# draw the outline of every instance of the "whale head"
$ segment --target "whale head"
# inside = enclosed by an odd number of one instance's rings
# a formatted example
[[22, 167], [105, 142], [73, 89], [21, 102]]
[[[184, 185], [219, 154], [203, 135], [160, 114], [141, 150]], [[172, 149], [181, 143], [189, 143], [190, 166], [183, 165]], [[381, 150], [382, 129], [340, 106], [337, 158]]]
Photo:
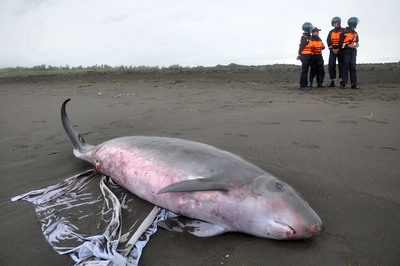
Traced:
[[311, 238], [320, 234], [324, 231], [324, 225], [321, 219], [305, 200], [290, 186], [274, 177], [269, 175], [265, 175], [255, 178], [251, 186], [252, 193], [256, 194], [257, 203], [247, 207], [253, 209], [251, 217], [249, 229], [251, 234], [263, 237], [282, 240], [299, 239], [304, 239]]

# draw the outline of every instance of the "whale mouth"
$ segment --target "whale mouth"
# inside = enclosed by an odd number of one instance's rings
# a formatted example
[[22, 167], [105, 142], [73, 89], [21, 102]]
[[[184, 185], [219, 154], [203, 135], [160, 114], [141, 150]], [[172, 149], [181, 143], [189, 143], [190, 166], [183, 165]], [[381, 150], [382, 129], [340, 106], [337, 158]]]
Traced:
[[284, 237], [288, 238], [292, 238], [295, 237], [296, 231], [293, 227], [285, 223], [280, 222], [276, 221], [273, 222], [280, 227]]
[[320, 224], [317, 223], [310, 226], [305, 226], [304, 228], [300, 227], [299, 231], [297, 231], [291, 226], [287, 224], [282, 222], [274, 221], [274, 235], [279, 239], [305, 239], [314, 237], [321, 234], [324, 230], [324, 226], [322, 223]]
[[287, 225], [290, 229], [291, 231], [292, 229], [293, 235], [296, 234], [296, 230], [292, 227], [288, 225]]
[[291, 226], [287, 224], [281, 222], [273, 221], [276, 223], [281, 225], [282, 226], [286, 227], [290, 230], [292, 231], [293, 235], [296, 234], [296, 230]]

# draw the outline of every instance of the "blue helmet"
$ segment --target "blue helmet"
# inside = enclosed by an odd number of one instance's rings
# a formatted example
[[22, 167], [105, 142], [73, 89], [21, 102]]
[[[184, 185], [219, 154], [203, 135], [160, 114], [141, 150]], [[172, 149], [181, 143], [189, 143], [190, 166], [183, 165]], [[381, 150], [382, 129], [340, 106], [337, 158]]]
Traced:
[[350, 26], [356, 27], [359, 21], [357, 17], [351, 17], [350, 19], [349, 17], [348, 24]]
[[313, 27], [312, 23], [308, 22], [306, 22], [302, 25], [302, 29], [307, 32], [310, 32], [311, 31]]
[[334, 23], [338, 22], [340, 27], [341, 23], [341, 18], [336, 16], [337, 17], [332, 18], [331, 24], [332, 24], [333, 27], [334, 25]]

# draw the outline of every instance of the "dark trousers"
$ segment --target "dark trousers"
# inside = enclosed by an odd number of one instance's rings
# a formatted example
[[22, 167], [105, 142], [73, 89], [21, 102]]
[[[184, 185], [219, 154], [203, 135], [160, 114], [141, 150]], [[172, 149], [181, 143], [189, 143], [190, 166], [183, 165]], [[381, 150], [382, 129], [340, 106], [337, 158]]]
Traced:
[[357, 53], [357, 49], [353, 48], [346, 48], [345, 50], [344, 48], [343, 58], [342, 77], [343, 81], [343, 85], [346, 85], [348, 82], [348, 74], [350, 71], [350, 78], [351, 84], [355, 84], [357, 83], [356, 62]]
[[331, 49], [330, 53], [328, 65], [329, 75], [330, 75], [330, 79], [335, 79], [336, 77], [336, 61], [338, 61], [339, 74], [339, 78], [342, 78], [341, 74], [343, 63], [343, 53], [340, 53], [335, 55]]
[[300, 60], [302, 64], [302, 69], [300, 77], [300, 86], [301, 88], [309, 86], [308, 85], [308, 73], [311, 63], [311, 55], [306, 54], [302, 54], [300, 57]]
[[317, 84], [321, 86], [324, 80], [325, 73], [324, 66], [324, 61], [322, 55], [312, 55], [311, 58], [311, 65], [310, 78], [310, 83], [316, 75], [317, 79]]

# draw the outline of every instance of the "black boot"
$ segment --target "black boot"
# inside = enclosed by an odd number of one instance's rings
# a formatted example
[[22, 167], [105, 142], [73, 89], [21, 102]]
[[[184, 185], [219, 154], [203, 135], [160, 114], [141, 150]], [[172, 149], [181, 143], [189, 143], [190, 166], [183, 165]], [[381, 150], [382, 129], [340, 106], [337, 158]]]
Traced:
[[358, 89], [357, 84], [355, 84], [355, 83], [351, 85], [351, 88], [354, 89]]
[[332, 80], [330, 84], [329, 83], [328, 87], [335, 87], [334, 81]]

